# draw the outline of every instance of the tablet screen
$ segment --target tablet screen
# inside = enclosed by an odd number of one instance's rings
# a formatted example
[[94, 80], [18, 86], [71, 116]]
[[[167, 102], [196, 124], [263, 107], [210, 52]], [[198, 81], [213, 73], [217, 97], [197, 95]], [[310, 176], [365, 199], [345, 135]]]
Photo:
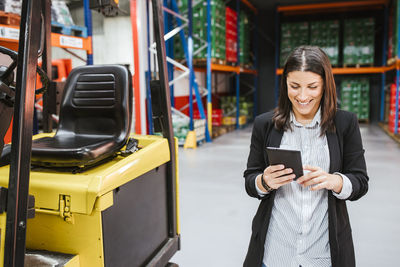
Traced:
[[291, 168], [296, 176], [294, 179], [295, 180], [302, 176], [303, 176], [303, 169], [301, 157], [301, 152], [298, 150], [292, 150], [284, 149], [273, 147], [267, 147], [267, 153], [269, 160], [270, 165], [277, 165], [282, 164], [287, 168]]

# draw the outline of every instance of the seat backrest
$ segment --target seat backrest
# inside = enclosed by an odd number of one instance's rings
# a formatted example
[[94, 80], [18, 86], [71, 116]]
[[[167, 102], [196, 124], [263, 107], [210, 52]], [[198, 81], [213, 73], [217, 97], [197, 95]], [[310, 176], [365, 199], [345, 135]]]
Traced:
[[93, 137], [113, 137], [116, 142], [124, 144], [129, 137], [132, 117], [132, 80], [130, 72], [126, 67], [119, 65], [93, 65], [91, 66], [84, 66], [73, 69], [66, 82], [63, 98], [60, 109], [59, 126], [56, 135], [69, 135]]

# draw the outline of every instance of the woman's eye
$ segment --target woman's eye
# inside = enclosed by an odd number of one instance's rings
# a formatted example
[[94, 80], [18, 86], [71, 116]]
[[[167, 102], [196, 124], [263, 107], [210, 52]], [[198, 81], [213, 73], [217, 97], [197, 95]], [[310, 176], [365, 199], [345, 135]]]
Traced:
[[312, 86], [308, 88], [312, 89], [316, 89], [318, 87], [316, 86]]
[[293, 86], [292, 84], [291, 88], [294, 89], [298, 89], [300, 87], [298, 86]]

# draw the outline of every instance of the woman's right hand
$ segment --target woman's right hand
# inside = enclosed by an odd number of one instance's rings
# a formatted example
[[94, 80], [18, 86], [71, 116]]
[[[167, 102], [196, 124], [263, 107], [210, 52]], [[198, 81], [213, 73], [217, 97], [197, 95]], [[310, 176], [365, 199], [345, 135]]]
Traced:
[[[263, 179], [267, 185], [273, 189], [277, 189], [280, 187], [293, 181], [293, 180], [296, 176], [291, 168], [287, 168], [285, 169], [284, 165], [271, 165], [265, 169], [263, 175], [261, 175], [260, 179]], [[264, 189], [265, 188], [261, 185], [261, 180], [259, 182], [261, 186], [260, 188]], [[262, 190], [265, 191], [267, 190]]]

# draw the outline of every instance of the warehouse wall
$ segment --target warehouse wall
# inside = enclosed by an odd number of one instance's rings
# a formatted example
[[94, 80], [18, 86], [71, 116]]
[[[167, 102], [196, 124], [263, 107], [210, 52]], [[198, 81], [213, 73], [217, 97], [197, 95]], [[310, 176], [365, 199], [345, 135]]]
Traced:
[[[132, 74], [134, 74], [134, 51], [132, 30], [131, 17], [128, 15], [120, 15], [116, 17], [107, 18], [95, 11], [92, 11], [93, 39], [93, 58], [94, 64], [121, 64], [128, 65]], [[137, 1], [137, 14], [138, 36], [139, 64], [140, 96], [141, 124], [142, 134], [146, 134], [146, 114], [145, 105], [146, 89], [145, 72], [148, 68], [147, 59], [147, 34], [146, 11], [146, 1]], [[73, 57], [60, 49], [53, 49], [53, 58], [72, 58], [74, 67], [87, 64]], [[76, 25], [84, 25], [84, 16], [83, 7], [71, 9], [71, 14]], [[124, 1], [128, 3], [122, 6], [123, 10], [129, 11], [129, 1]], [[87, 54], [83, 51], [73, 51], [79, 54], [85, 59]], [[132, 128], [135, 124], [135, 113], [133, 116]]]
[[[129, 64], [131, 72], [133, 72], [133, 55], [132, 32], [130, 18], [129, 16], [120, 16], [108, 18], [92, 10], [93, 38], [93, 46], [94, 64]], [[63, 57], [72, 58], [74, 67], [78, 65], [85, 65], [85, 63], [73, 57], [61, 49], [53, 49], [53, 58], [58, 58]], [[84, 15], [83, 8], [79, 8], [71, 10], [71, 14], [76, 25], [84, 25]], [[85, 51], [73, 50], [73, 52], [78, 54], [85, 58], [87, 57]]]
[[275, 80], [274, 68], [275, 64], [275, 13], [274, 9], [259, 10], [258, 37], [258, 54], [259, 52], [258, 61], [259, 66], [258, 103], [258, 114], [272, 110], [275, 106], [274, 94]]

